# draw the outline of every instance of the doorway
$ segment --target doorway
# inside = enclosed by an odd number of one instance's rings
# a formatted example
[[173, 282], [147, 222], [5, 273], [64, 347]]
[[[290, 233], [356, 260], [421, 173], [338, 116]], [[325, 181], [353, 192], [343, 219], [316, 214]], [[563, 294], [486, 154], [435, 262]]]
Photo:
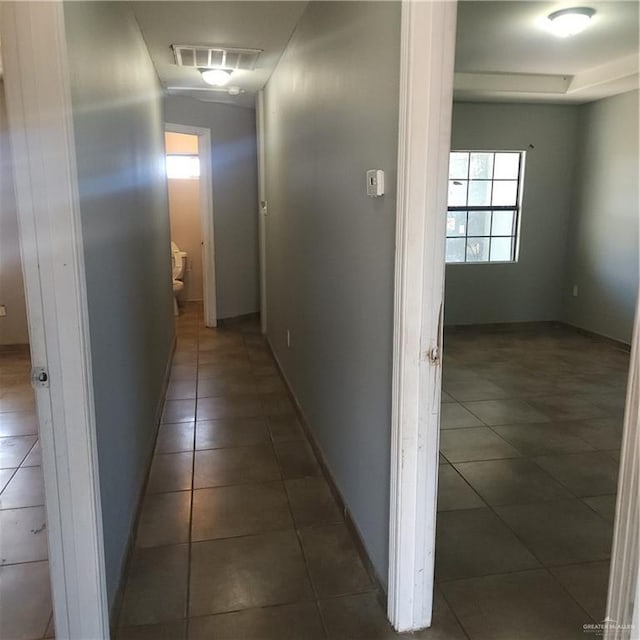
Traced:
[[202, 302], [204, 309], [204, 322], [207, 327], [217, 327], [214, 230], [212, 198], [211, 133], [209, 129], [166, 123], [165, 128], [165, 146], [167, 162], [168, 191], [172, 247], [172, 263], [177, 271], [178, 278], [174, 278], [174, 294], [179, 302]]

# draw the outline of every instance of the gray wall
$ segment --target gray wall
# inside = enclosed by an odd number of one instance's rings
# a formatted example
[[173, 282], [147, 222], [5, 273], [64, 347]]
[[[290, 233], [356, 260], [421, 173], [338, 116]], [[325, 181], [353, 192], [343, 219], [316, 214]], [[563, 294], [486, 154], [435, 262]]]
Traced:
[[511, 264], [448, 265], [446, 269], [445, 320], [446, 324], [462, 324], [558, 320], [561, 315], [568, 222], [571, 211], [576, 159], [575, 154], [577, 139], [577, 109], [573, 106], [456, 103], [453, 110], [452, 150], [526, 150], [519, 261]]
[[[566, 279], [564, 319], [571, 324], [626, 342], [631, 342], [635, 302], [638, 293], [639, 269], [638, 241], [639, 199], [638, 90], [580, 107], [580, 141], [576, 156], [579, 162], [579, 179], [577, 183], [574, 214], [572, 218]], [[578, 297], [572, 297], [573, 284], [578, 285]]]
[[255, 110], [208, 102], [203, 102], [189, 97], [169, 96], [164, 101], [165, 121], [170, 123], [211, 128], [213, 175], [213, 198], [217, 312], [219, 319], [257, 312], [259, 308], [258, 250], [258, 217], [256, 128]]
[[164, 159], [163, 122], [158, 81], [139, 30], [126, 4], [117, 2], [67, 2], [64, 8], [68, 47], [87, 283], [105, 552], [109, 597], [113, 601], [153, 446], [158, 409], [173, 336], [169, 225]]
[[13, 164], [10, 145], [4, 90], [4, 84], [0, 79], [0, 247], [0, 305], [5, 305], [7, 314], [5, 317], [0, 317], [0, 345], [25, 344], [29, 342], [23, 279], [20, 259], [18, 225], [13, 178]]
[[[389, 488], [396, 179], [400, 32], [400, 4], [392, 2], [311, 2], [308, 7], [266, 89], [266, 171], [268, 204], [267, 241], [268, 337], [322, 449], [331, 472], [354, 519], [379, 576], [386, 581], [388, 556]], [[365, 172], [375, 167], [386, 170], [386, 196], [375, 200], [366, 196]], [[286, 329], [291, 330], [291, 348], [286, 346]]]

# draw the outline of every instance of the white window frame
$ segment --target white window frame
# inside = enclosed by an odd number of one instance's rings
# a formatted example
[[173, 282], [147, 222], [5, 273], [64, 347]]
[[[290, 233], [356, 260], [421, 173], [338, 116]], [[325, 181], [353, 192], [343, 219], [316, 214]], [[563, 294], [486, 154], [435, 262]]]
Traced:
[[[481, 154], [490, 154], [494, 156], [501, 153], [519, 154], [519, 164], [517, 181], [516, 204], [512, 206], [486, 205], [479, 206], [461, 205], [447, 205], [447, 216], [451, 211], [467, 212], [467, 222], [464, 235], [446, 235], [446, 240], [465, 239], [465, 260], [459, 261], [446, 261], [447, 266], [456, 265], [512, 264], [518, 262], [519, 254], [521, 219], [526, 156], [526, 150], [482, 149], [456, 149], [450, 151], [449, 160], [454, 153]], [[491, 212], [492, 219], [491, 226], [493, 222], [493, 212], [514, 211], [513, 233], [507, 236], [503, 235], [493, 234], [491, 229], [488, 236], [468, 235], [468, 212], [485, 211]], [[511, 259], [507, 260], [491, 260], [491, 244], [492, 238], [508, 237], [513, 239]], [[487, 260], [468, 260], [468, 243], [471, 238], [489, 238], [489, 252]], [[479, 180], [492, 183], [503, 180], [493, 178]], [[473, 181], [468, 174], [466, 181], [469, 186]], [[456, 180], [449, 177], [449, 181]]]

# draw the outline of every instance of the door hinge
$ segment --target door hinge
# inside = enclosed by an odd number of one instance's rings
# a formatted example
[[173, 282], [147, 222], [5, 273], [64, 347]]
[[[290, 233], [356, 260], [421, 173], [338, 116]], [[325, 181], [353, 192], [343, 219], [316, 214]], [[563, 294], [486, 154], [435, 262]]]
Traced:
[[31, 383], [34, 388], [42, 387], [49, 388], [49, 375], [47, 369], [44, 367], [33, 367], [31, 371]]
[[431, 350], [427, 352], [427, 358], [433, 366], [438, 366], [440, 363], [440, 350], [438, 346], [434, 346]]

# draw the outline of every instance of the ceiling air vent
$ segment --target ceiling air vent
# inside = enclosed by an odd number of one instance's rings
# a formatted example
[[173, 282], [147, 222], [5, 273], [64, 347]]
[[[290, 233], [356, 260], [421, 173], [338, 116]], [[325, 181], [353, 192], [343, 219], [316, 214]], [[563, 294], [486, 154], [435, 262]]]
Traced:
[[263, 50], [255, 49], [188, 45], [171, 45], [174, 53], [176, 64], [180, 66], [191, 67], [202, 69], [206, 68], [250, 71], [254, 69], [258, 58]]

